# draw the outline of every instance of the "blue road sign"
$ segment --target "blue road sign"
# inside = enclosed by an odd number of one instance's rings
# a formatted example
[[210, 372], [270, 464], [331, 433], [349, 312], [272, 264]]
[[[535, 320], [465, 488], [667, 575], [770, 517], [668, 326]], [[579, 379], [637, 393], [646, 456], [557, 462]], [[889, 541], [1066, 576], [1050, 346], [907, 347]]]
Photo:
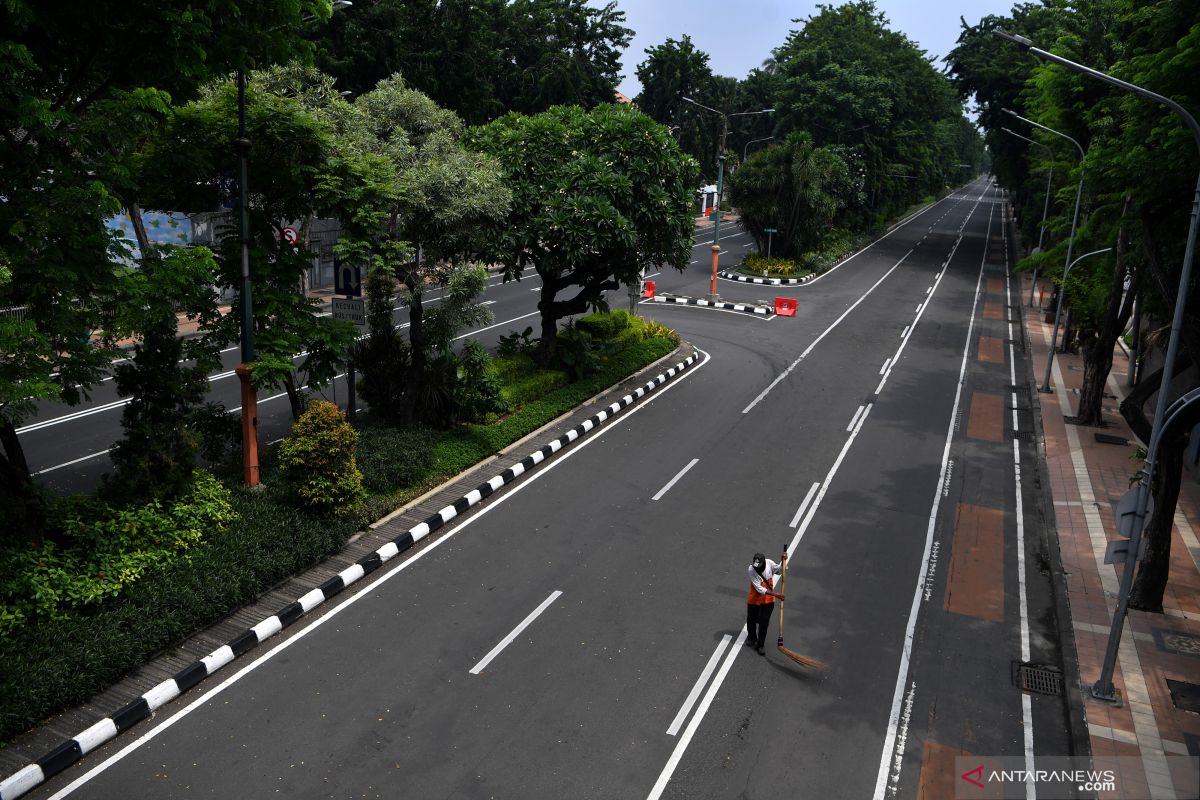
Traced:
[[340, 261], [335, 261], [335, 294], [351, 297], [360, 297], [362, 293], [362, 285], [359, 265], [350, 265]]

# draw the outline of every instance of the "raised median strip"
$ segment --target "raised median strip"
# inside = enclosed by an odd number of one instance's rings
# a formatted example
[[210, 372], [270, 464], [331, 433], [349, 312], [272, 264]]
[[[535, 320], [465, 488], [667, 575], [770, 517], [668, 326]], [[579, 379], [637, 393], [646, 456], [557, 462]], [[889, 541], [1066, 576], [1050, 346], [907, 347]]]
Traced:
[[749, 276], [727, 271], [719, 272], [719, 277], [728, 280], [753, 284], [778, 286], [783, 285], [804, 285], [817, 277], [816, 273], [811, 273], [800, 278], [768, 278]]
[[647, 298], [654, 303], [670, 303], [726, 310], [765, 316], [772, 316], [775, 312], [773, 306], [720, 302], [715, 302], [703, 299], [690, 298], [667, 295], [657, 294], [652, 298]]
[[151, 715], [156, 710], [236, 659], [299, 620], [309, 612], [428, 536], [556, 453], [600, 426], [700, 361], [700, 353], [693, 353], [669, 369], [602, 409], [540, 448], [376, 549], [202, 658], [197, 660], [75, 736], [62, 742], [45, 755], [0, 782], [0, 800], [14, 800], [76, 763], [84, 756]]

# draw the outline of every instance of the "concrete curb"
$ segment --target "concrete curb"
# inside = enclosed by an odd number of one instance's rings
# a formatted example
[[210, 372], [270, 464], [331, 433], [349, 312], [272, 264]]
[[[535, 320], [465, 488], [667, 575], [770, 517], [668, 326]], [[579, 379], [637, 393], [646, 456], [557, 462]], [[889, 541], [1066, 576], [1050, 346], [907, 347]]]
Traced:
[[0, 800], [14, 800], [76, 763], [84, 756], [151, 715], [154, 711], [264, 642], [401, 553], [405, 552], [452, 520], [562, 449], [574, 442], [697, 363], [702, 357], [694, 353], [629, 394], [612, 403], [560, 436], [367, 555], [202, 658], [188, 665], [113, 713], [73, 737], [62, 742], [47, 754], [0, 782]]
[[801, 278], [766, 278], [746, 276], [731, 272], [726, 271], [719, 273], [719, 277], [723, 279], [740, 282], [763, 285], [782, 286], [803, 285], [818, 277], [814, 272]]
[[651, 300], [656, 303], [670, 303], [703, 307], [747, 313], [763, 316], [774, 316], [774, 308], [769, 306], [761, 306], [720, 302], [715, 303], [707, 300], [666, 295], [656, 295]]

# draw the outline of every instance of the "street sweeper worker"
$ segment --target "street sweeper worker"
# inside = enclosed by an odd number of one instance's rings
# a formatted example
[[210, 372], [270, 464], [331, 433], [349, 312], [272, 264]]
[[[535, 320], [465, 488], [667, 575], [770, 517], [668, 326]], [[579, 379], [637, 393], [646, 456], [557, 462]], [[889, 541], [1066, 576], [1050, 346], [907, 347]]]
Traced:
[[[747, 597], [747, 635], [746, 646], [755, 647], [760, 655], [764, 655], [764, 646], [768, 633], [768, 626], [776, 598], [783, 602], [784, 596], [773, 591], [775, 577], [781, 572], [781, 564], [768, 559], [761, 553], [756, 553], [748, 570], [750, 585]], [[786, 552], [781, 556], [781, 561], [786, 561]]]

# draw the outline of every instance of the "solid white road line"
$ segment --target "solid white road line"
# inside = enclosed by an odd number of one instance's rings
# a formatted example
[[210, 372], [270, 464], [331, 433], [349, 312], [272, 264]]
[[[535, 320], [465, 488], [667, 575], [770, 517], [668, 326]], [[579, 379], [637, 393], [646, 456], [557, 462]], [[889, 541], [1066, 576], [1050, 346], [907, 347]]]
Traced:
[[854, 428], [861, 415], [865, 412], [865, 405], [860, 405], [853, 416], [852, 419], [845, 430], [848, 432]]
[[111, 448], [78, 458], [71, 461], [43, 469], [39, 471], [31, 473], [32, 476], [37, 476], [99, 457], [105, 455], [110, 452]]
[[710, 657], [706, 665], [667, 731], [667, 735], [675, 737], [691, 709], [716, 667], [721, 655], [733, 637], [729, 634], [725, 634]]
[[656, 502], [671, 489], [677, 481], [681, 479], [688, 471], [698, 463], [699, 458], [694, 458], [682, 469], [656, 494], [651, 499]]
[[493, 648], [487, 655], [470, 670], [471, 674], [479, 675], [492, 660], [510, 644], [539, 616], [562, 594], [562, 590], [555, 590], [532, 612]]

